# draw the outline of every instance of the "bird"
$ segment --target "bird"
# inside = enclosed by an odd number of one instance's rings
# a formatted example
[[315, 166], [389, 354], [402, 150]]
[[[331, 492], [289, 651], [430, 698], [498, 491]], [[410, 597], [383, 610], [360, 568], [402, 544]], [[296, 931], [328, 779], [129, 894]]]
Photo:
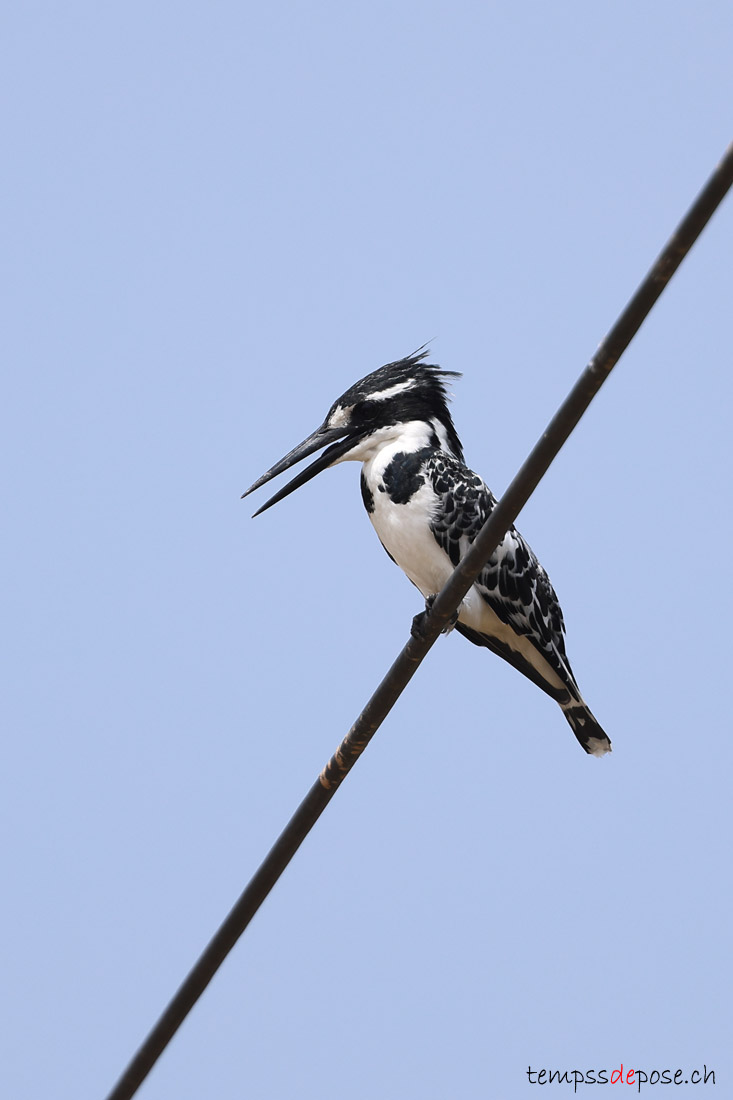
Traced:
[[[344, 461], [361, 461], [361, 494], [366, 511], [387, 554], [421, 592], [428, 608], [476, 537], [497, 501], [483, 480], [465, 465], [463, 448], [449, 409], [448, 380], [461, 375], [426, 361], [430, 353], [424, 347], [403, 358], [380, 367], [348, 388], [331, 406], [322, 425], [249, 486], [243, 498], [317, 451], [323, 452], [259, 508], [256, 517], [328, 468]], [[509, 663], [557, 702], [583, 750], [598, 758], [611, 750], [611, 742], [582, 697], [566, 653], [564, 619], [556, 593], [543, 566], [521, 534], [512, 525], [465, 596], [450, 626], [475, 645], [485, 647]], [[413, 620], [413, 632], [419, 631], [420, 614]]]

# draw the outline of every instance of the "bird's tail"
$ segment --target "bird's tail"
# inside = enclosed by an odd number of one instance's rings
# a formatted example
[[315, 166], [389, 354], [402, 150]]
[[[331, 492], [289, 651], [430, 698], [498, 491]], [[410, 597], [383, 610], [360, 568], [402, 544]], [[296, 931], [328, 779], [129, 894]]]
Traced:
[[586, 705], [574, 700], [562, 707], [565, 716], [582, 748], [589, 754], [600, 757], [611, 751], [611, 741]]

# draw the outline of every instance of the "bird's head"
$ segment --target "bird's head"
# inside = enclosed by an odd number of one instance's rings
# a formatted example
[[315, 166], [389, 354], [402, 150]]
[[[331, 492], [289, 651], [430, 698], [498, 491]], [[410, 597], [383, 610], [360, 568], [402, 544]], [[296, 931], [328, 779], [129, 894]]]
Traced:
[[324, 449], [323, 453], [265, 503], [254, 515], [259, 514], [332, 465], [347, 460], [367, 461], [383, 444], [399, 437], [408, 424], [422, 425], [432, 445], [463, 459], [462, 448], [448, 408], [445, 378], [459, 376], [456, 372], [444, 371], [424, 361], [429, 352], [420, 349], [412, 355], [382, 367], [358, 381], [335, 401], [320, 427], [267, 471], [244, 493], [243, 498], [312, 453]]

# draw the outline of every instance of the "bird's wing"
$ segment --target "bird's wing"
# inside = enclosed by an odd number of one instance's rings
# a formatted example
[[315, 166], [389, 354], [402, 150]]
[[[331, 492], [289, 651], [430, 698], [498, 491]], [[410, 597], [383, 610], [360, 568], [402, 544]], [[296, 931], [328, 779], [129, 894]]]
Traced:
[[[512, 526], [479, 575], [475, 585], [480, 594], [502, 622], [508, 624], [518, 634], [527, 637], [538, 651], [570, 686], [577, 688], [565, 651], [564, 624], [561, 608], [548, 576], [531, 548], [518, 531]], [[442, 502], [432, 522], [434, 536], [456, 567], [495, 506], [496, 499], [480, 477], [443, 452], [431, 460], [429, 472], [434, 490]]]

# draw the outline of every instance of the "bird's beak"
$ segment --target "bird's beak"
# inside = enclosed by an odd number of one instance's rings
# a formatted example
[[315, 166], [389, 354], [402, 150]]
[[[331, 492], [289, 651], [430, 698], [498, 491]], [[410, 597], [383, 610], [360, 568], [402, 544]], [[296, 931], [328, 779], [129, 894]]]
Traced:
[[360, 438], [360, 434], [347, 427], [331, 428], [323, 425], [261, 476], [241, 497], [245, 497], [304, 458], [323, 447], [327, 447], [326, 451], [290, 481], [253, 514], [253, 518], [281, 500], [314, 477], [348, 452]]

